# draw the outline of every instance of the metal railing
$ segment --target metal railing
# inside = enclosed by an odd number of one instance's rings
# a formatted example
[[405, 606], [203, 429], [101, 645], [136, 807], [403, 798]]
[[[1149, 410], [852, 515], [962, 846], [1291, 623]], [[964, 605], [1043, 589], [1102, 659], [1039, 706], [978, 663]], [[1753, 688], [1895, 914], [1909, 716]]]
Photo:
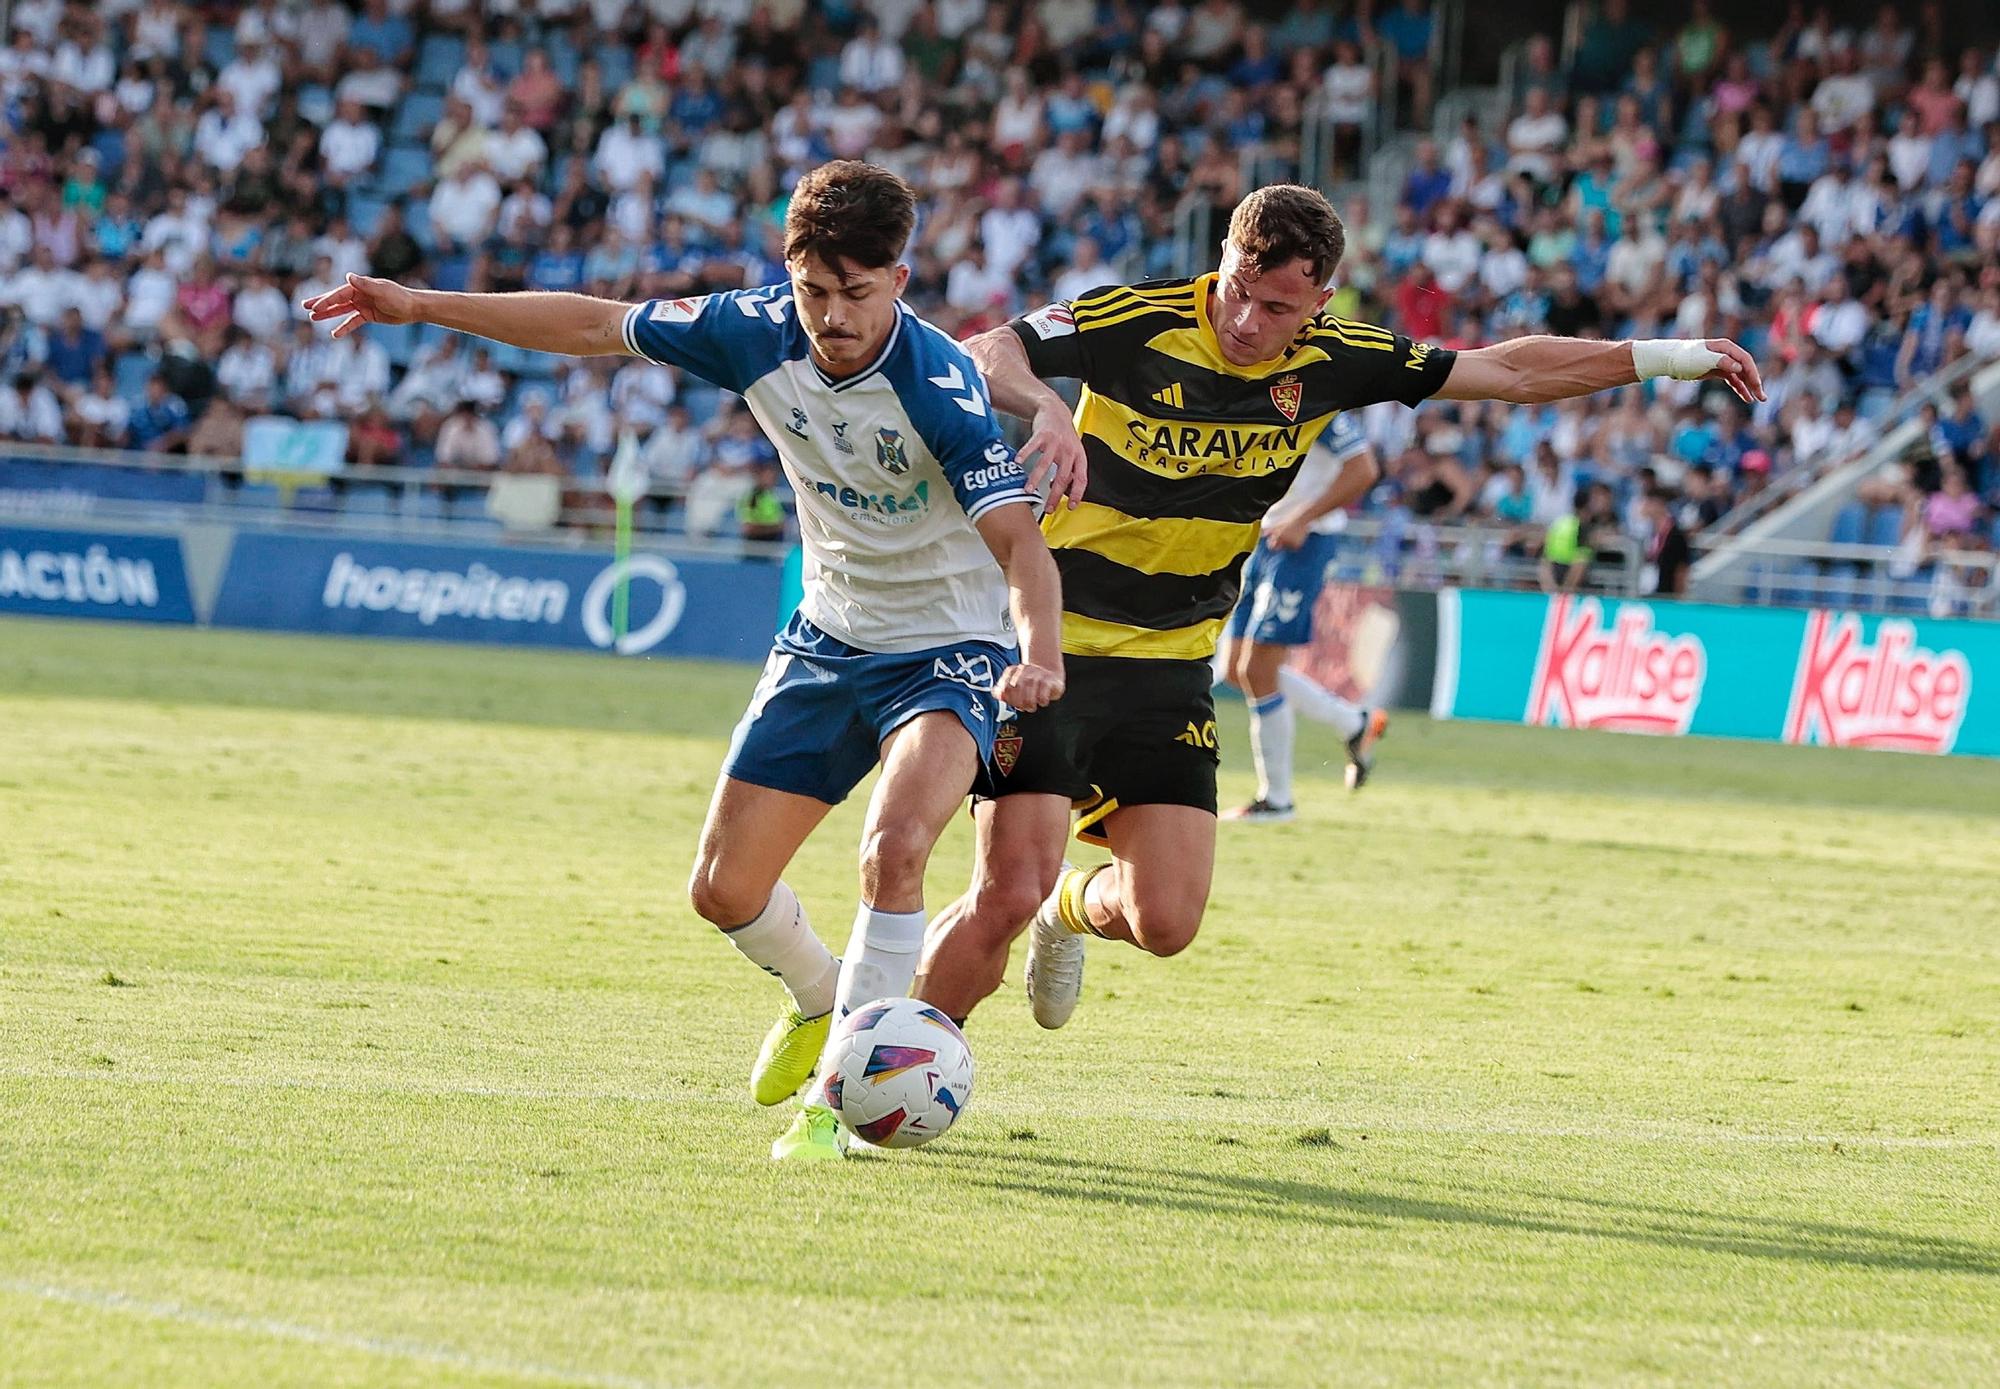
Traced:
[[[1540, 528], [1473, 522], [1429, 522], [1398, 513], [1349, 518], [1339, 533], [1331, 572], [1339, 581], [1434, 589], [1448, 584], [1469, 587], [1534, 588], [1541, 585]], [[1639, 595], [1643, 560], [1637, 545], [1623, 536], [1598, 548], [1582, 585], [1584, 591], [1632, 596]]]
[[[1986, 618], [2000, 617], [2000, 560], [1992, 552], [1947, 550], [1908, 554], [1899, 546], [1765, 539], [1757, 543], [1745, 577], [1707, 586], [1703, 599], [1755, 606], [1783, 605], [1840, 607], [1871, 611]], [[1729, 542], [1726, 538], [1701, 535], [1692, 542], [1700, 553]], [[1773, 570], [1767, 561], [1776, 561], [1782, 568]]]
[[[353, 467], [331, 475], [302, 475], [274, 501], [268, 489], [249, 500], [242, 488], [261, 486], [238, 459], [19, 445], [0, 446], [0, 461], [25, 460], [200, 477], [209, 482], [200, 500], [120, 499], [68, 487], [77, 507], [50, 506], [38, 492], [0, 487], [0, 520], [140, 528], [200, 521], [304, 527], [325, 531], [508, 541], [574, 547], [602, 544], [611, 523], [611, 501], [603, 482], [562, 478], [566, 502], [555, 526], [505, 530], [483, 519], [483, 495], [511, 475], [480, 470]], [[1750, 560], [1743, 573], [1703, 585], [1704, 600], [1753, 605], [1812, 604], [1886, 612], [2000, 618], [2000, 558], [1989, 552], [1906, 553], [1902, 547], [1700, 534], [1691, 541], [1698, 556], [1739, 548]], [[1481, 522], [1431, 522], [1392, 512], [1347, 518], [1334, 549], [1331, 570], [1339, 581], [1421, 587], [1443, 586], [1534, 588], [1541, 584], [1541, 528]], [[731, 535], [692, 535], [670, 523], [688, 489], [655, 484], [635, 514], [635, 530], [646, 543], [685, 552], [780, 556], [790, 543], [747, 541]], [[1583, 587], [1586, 591], [1640, 597], [1647, 570], [1638, 544], [1622, 536], [1599, 546]], [[352, 499], [370, 489], [395, 495], [403, 504], [391, 511], [357, 509]], [[411, 505], [412, 500], [445, 495], [454, 501], [447, 509]]]
[[1933, 376], [1904, 392], [1877, 421], [1874, 436], [1864, 450], [1823, 456], [1787, 470], [1769, 486], [1724, 514], [1708, 531], [1717, 537], [1741, 534], [1750, 524], [1774, 511], [1838, 469], [1850, 463], [1863, 452], [1882, 449], [1897, 428], [1916, 417], [1927, 402], [1944, 411], [1952, 392], [1994, 361], [1968, 354]]
[[[237, 458], [92, 449], [0, 442], [0, 459], [83, 466], [111, 466], [136, 472], [200, 477], [208, 483], [199, 500], [133, 499], [90, 494], [84, 487], [57, 485], [62, 497], [53, 502], [38, 489], [0, 488], [0, 518], [128, 523], [138, 525], [204, 520], [238, 523], [254, 520], [354, 531], [482, 535], [543, 544], [582, 546], [600, 542], [613, 525], [614, 503], [605, 481], [567, 476], [555, 479], [563, 499], [552, 525], [509, 528], [486, 518], [483, 501], [493, 485], [523, 476], [502, 471], [350, 465], [331, 474], [261, 472]], [[633, 529], [644, 537], [733, 553], [784, 553], [784, 543], [745, 541], [729, 535], [690, 535], [675, 524], [687, 504], [689, 487], [655, 481], [634, 508]], [[356, 504], [357, 497], [393, 502], [391, 509]], [[61, 505], [62, 498], [73, 498], [77, 506]]]

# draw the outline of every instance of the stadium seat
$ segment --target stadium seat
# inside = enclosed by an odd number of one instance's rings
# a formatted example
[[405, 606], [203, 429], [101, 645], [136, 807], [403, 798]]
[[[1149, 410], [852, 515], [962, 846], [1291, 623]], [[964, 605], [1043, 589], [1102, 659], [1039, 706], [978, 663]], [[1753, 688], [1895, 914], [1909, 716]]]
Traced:
[[333, 118], [336, 104], [332, 89], [326, 85], [314, 84], [300, 88], [299, 103], [301, 114], [316, 125], [323, 126]]
[[322, 485], [297, 488], [291, 495], [289, 505], [296, 512], [318, 515], [331, 515], [339, 511], [339, 501], [331, 487]]
[[237, 506], [278, 508], [284, 505], [286, 490], [274, 484], [246, 482], [236, 485], [231, 498]]
[[445, 90], [463, 65], [466, 45], [464, 39], [455, 35], [431, 34], [425, 38], [419, 52], [415, 77], [419, 88], [437, 92]]
[[219, 71], [233, 61], [236, 51], [236, 44], [233, 29], [225, 25], [219, 25], [208, 29], [203, 46], [203, 61], [212, 70]]
[[420, 145], [392, 145], [383, 156], [377, 170], [376, 191], [385, 198], [400, 199], [429, 182], [432, 176], [432, 160], [429, 150]]
[[427, 254], [435, 251], [435, 242], [431, 226], [427, 200], [419, 197], [407, 197], [401, 201], [406, 229], [412, 237]]
[[470, 271], [470, 258], [463, 255], [441, 257], [434, 266], [431, 278], [432, 287], [441, 290], [457, 292], [466, 289]]
[[524, 349], [507, 343], [495, 343], [491, 349], [491, 364], [499, 371], [516, 375], [523, 374], [526, 366], [526, 359], [533, 355]]
[[153, 360], [144, 352], [129, 352], [118, 358], [114, 372], [116, 387], [122, 398], [135, 400], [143, 396], [146, 383], [155, 372], [156, 366]]
[[[563, 34], [557, 33], [545, 42], [543, 48], [553, 71], [566, 87], [575, 87], [581, 59], [576, 49]], [[595, 51], [601, 65], [611, 54], [625, 52], [622, 46], [610, 45]], [[604, 74], [604, 90], [615, 93], [623, 86], [612, 86], [609, 76]]]
[[[510, 41], [497, 41], [488, 44], [489, 61], [495, 74], [504, 79], [510, 79], [519, 74], [523, 65], [524, 49], [522, 43]], [[606, 85], [606, 91], [616, 90]]]
[[1836, 517], [1829, 538], [1833, 544], [1857, 545], [1863, 543], [1867, 522], [1867, 507], [1859, 502], [1852, 502], [1841, 508]]
[[1824, 601], [1821, 596], [1817, 569], [1808, 562], [1786, 566], [1782, 571], [1774, 593], [1774, 600], [1777, 604], [1804, 607], [1821, 605]]
[[396, 513], [395, 499], [390, 487], [378, 484], [349, 484], [341, 501], [341, 513], [352, 518], [390, 517]]
[[445, 101], [443, 94], [421, 90], [415, 90], [406, 95], [398, 106], [389, 137], [397, 144], [422, 144], [428, 140], [431, 132], [443, 116]]
[[367, 330], [384, 349], [392, 365], [399, 368], [407, 367], [414, 358], [419, 342], [419, 329], [417, 325], [377, 325]]
[[1892, 506], [1878, 506], [1871, 511], [1868, 518], [1866, 543], [1884, 547], [1892, 547], [1900, 543], [1903, 527], [1903, 516], [1899, 508]]
[[347, 209], [348, 222], [355, 233], [364, 238], [372, 237], [389, 205], [384, 199], [364, 194], [357, 194], [350, 198]]
[[446, 508], [443, 498], [428, 486], [405, 491], [400, 509], [403, 519], [424, 522], [440, 522], [446, 519]]
[[633, 52], [630, 47], [623, 45], [612, 45], [600, 49], [593, 55], [597, 58], [604, 90], [614, 93], [621, 91], [631, 80], [634, 66]]
[[1902, 580], [1890, 596], [1885, 606], [1887, 611], [1902, 614], [1923, 614], [1928, 610], [1930, 585], [1935, 577], [1935, 566], [1926, 564], [1906, 579]]

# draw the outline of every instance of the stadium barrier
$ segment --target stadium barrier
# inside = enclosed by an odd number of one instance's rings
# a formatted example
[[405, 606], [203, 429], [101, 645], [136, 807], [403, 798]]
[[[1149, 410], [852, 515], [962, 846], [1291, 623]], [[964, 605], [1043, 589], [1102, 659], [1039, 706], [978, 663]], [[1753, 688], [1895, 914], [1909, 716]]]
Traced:
[[[0, 527], [0, 612], [117, 619], [405, 639], [463, 641], [754, 661], [765, 657], [781, 606], [781, 565], [766, 559], [678, 557], [645, 547], [618, 561], [608, 549], [523, 547], [496, 543], [419, 543], [352, 535], [327, 536], [199, 523], [151, 534]], [[627, 594], [627, 624], [622, 636], [614, 629], [615, 594], [622, 580]]]
[[2000, 756], [2000, 625], [1972, 621], [1915, 619], [1822, 608], [1742, 608], [1683, 602], [1446, 588], [1439, 595], [1433, 716], [1659, 734], [1696, 734], [1815, 745]]
[[[212, 618], [215, 625], [379, 637], [466, 641], [758, 661], [767, 653], [780, 600], [781, 566], [758, 561], [674, 558], [646, 549], [617, 562], [608, 552], [246, 532], [236, 537]], [[629, 626], [621, 639], [613, 630], [614, 594], [622, 577], [629, 591]]]
[[0, 613], [91, 618], [192, 625], [196, 618], [181, 541], [177, 536], [0, 527]]

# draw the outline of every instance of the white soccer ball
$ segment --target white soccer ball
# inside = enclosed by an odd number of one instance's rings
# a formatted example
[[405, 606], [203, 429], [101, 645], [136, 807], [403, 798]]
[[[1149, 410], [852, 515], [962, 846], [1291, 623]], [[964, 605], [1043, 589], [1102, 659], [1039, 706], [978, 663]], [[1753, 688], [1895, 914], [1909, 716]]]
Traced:
[[896, 1148], [918, 1147], [948, 1130], [970, 1099], [974, 1072], [972, 1056], [960, 1029], [940, 1010], [918, 999], [883, 999], [857, 1008], [838, 1024], [830, 1041], [831, 1062], [826, 1087], [826, 1099], [850, 1134], [874, 1146]]

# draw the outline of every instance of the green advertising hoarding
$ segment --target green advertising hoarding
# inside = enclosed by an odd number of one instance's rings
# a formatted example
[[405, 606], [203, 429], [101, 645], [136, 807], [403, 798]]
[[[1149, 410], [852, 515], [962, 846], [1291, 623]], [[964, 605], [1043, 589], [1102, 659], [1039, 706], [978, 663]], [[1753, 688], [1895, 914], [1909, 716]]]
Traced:
[[1438, 654], [1431, 712], [1438, 717], [1666, 734], [1695, 734], [1835, 746], [2000, 756], [2000, 623], [1879, 616], [1815, 609], [1730, 607], [1665, 600], [1625, 600], [1571, 595], [1448, 589], [1439, 595]]

